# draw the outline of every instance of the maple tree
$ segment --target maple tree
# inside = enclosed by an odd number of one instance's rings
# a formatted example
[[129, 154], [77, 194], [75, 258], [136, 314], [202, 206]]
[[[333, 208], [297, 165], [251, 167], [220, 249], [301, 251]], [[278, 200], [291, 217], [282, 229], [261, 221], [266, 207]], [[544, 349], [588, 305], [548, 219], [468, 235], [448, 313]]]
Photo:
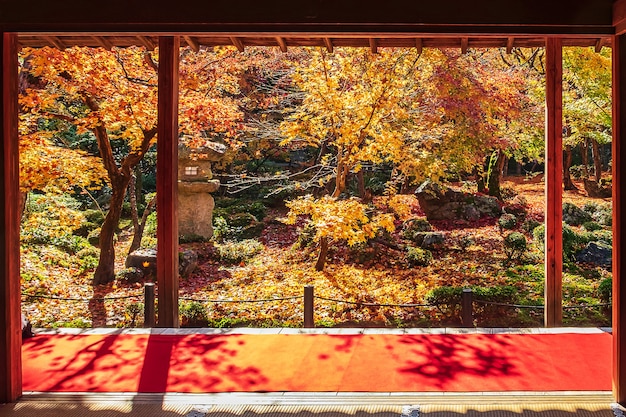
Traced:
[[[291, 211], [286, 221], [294, 223], [296, 215], [307, 215], [316, 227], [320, 250], [315, 269], [322, 270], [326, 261], [329, 239], [346, 240], [351, 244], [364, 241], [374, 236], [379, 229], [393, 230], [390, 214], [369, 217], [364, 214], [369, 211], [363, 202], [339, 199], [346, 186], [350, 174], [360, 172], [365, 164], [395, 163], [402, 172], [419, 165], [427, 158], [411, 157], [411, 150], [425, 154], [426, 149], [418, 150], [415, 142], [411, 144], [410, 132], [416, 127], [410, 114], [420, 112], [417, 103], [405, 99], [405, 94], [417, 84], [416, 69], [420, 54], [413, 50], [384, 49], [378, 54], [352, 48], [340, 48], [330, 54], [322, 50], [310, 51], [311, 59], [304, 65], [297, 65], [293, 80], [306, 96], [280, 126], [285, 138], [281, 144], [296, 147], [314, 146], [321, 149], [319, 169], [316, 179], [320, 186], [332, 183], [330, 196], [317, 200], [306, 197], [293, 200], [287, 204]], [[424, 176], [428, 173], [427, 165], [422, 165]]]
[[[428, 178], [438, 180], [454, 173], [472, 172], [492, 152], [497, 152], [499, 164], [493, 171], [502, 171], [505, 153], [516, 147], [516, 133], [526, 127], [517, 120], [527, 106], [523, 90], [525, 77], [522, 71], [505, 66], [496, 54], [487, 51], [464, 54], [454, 51], [429, 50], [419, 54], [414, 50], [381, 49], [376, 55], [359, 49], [341, 48], [331, 54], [321, 51], [311, 51], [311, 60], [298, 67], [293, 80], [305, 94], [302, 104], [296, 107], [281, 126], [285, 136], [284, 145], [295, 147], [316, 147], [320, 149], [319, 168], [305, 186], [331, 184], [330, 199], [318, 200], [325, 209], [319, 210], [306, 197], [292, 201], [288, 204], [293, 213], [322, 218], [318, 213], [326, 213], [325, 225], [330, 219], [339, 219], [328, 227], [337, 231], [335, 239], [349, 239], [342, 234], [343, 227], [351, 229], [361, 241], [373, 233], [358, 233], [347, 219], [337, 215], [343, 208], [331, 209], [331, 204], [347, 204], [339, 198], [344, 191], [350, 175], [360, 175], [364, 166], [390, 164], [394, 167], [391, 183], [403, 182], [403, 178], [418, 182]], [[322, 232], [318, 223], [319, 255], [316, 268], [322, 269], [330, 235]], [[499, 177], [494, 173], [490, 179], [491, 191], [499, 197]], [[359, 223], [375, 230], [378, 222], [371, 220]], [[387, 188], [393, 196], [394, 187]]]
[[[122, 206], [134, 169], [157, 139], [157, 91], [158, 51], [153, 52], [137, 47], [111, 50], [73, 47], [62, 51], [53, 48], [25, 49], [21, 52], [29, 57], [29, 74], [42, 81], [26, 89], [20, 99], [23, 110], [34, 118], [62, 121], [74, 125], [80, 133], [91, 132], [97, 141], [99, 158], [107, 174], [107, 179], [112, 191], [109, 208], [100, 232], [100, 260], [93, 279], [94, 284], [101, 284], [114, 280], [114, 236], [120, 219]], [[180, 131], [189, 147], [201, 143], [210, 135], [225, 137], [236, 131], [240, 114], [234, 100], [227, 95], [237, 93], [236, 76], [227, 74], [237, 72], [237, 66], [230, 66], [229, 58], [234, 55], [232, 50], [226, 48], [215, 51], [203, 49], [197, 54], [184, 49], [181, 59], [180, 88]], [[115, 155], [111, 144], [112, 140], [122, 140], [128, 145], [125, 155]], [[45, 131], [30, 129], [30, 138], [43, 138], [50, 134]], [[232, 72], [222, 71], [221, 64]]]
[[[564, 49], [563, 55], [564, 69], [563, 75], [564, 81], [564, 107], [563, 112], [565, 123], [564, 147], [566, 148], [566, 157], [564, 165], [565, 176], [569, 178], [569, 170], [572, 148], [578, 146], [583, 160], [583, 171], [588, 177], [588, 149], [591, 144], [594, 166], [595, 182], [600, 182], [602, 170], [600, 155], [600, 145], [610, 143], [611, 139], [612, 114], [611, 87], [611, 52], [607, 47], [597, 53], [593, 48], [572, 47]], [[566, 189], [572, 189], [571, 185], [566, 184]]]

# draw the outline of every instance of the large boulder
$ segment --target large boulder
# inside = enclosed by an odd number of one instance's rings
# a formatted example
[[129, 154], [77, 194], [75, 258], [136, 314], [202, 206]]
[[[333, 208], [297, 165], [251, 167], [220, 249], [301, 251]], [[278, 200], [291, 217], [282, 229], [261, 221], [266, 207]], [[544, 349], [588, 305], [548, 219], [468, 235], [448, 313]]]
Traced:
[[[156, 275], [157, 261], [157, 253], [156, 249], [139, 249], [129, 254], [124, 265], [128, 268], [134, 268], [143, 271], [144, 277], [150, 276], [155, 277]], [[191, 250], [185, 250], [179, 254], [179, 273], [181, 277], [187, 277], [198, 267], [198, 256], [196, 252]]]
[[484, 217], [497, 217], [501, 214], [502, 210], [501, 206], [497, 198], [491, 196], [471, 194], [450, 188], [441, 186], [427, 181], [418, 188], [415, 193], [420, 205], [428, 220], [463, 220], [474, 221]]
[[612, 268], [612, 247], [608, 245], [598, 242], [589, 242], [587, 246], [576, 255], [575, 258], [577, 262], [589, 263], [606, 269], [610, 271]]
[[134, 251], [127, 256], [125, 264], [126, 268], [135, 268], [139, 269], [143, 271], [145, 275], [156, 275], [157, 259], [157, 253], [156, 249], [139, 249]]

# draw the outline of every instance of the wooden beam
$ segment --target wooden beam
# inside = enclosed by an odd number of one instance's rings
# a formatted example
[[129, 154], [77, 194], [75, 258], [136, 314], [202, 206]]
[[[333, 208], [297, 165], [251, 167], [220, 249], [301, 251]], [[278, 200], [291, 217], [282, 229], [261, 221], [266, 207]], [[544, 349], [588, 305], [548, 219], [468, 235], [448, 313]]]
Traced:
[[563, 153], [562, 138], [562, 48], [561, 39], [551, 37], [546, 40], [546, 133], [546, 141], [545, 194], [546, 198], [545, 243], [545, 326], [550, 327], [560, 326], [562, 322], [562, 182]]
[[230, 37], [230, 39], [232, 43], [239, 51], [240, 52], [244, 52], [245, 47], [243, 43], [239, 38], [235, 37]]
[[626, 33], [626, 0], [614, 0], [613, 5], [612, 22], [615, 29], [615, 34], [620, 35]]
[[327, 50], [330, 53], [332, 53], [334, 48], [333, 47], [332, 39], [330, 38], [326, 38], [326, 36], [323, 40]]
[[370, 49], [372, 53], [376, 54], [378, 53], [377, 49], [378, 47], [378, 43], [377, 39], [373, 38], [369, 38], [369, 43]]
[[415, 41], [415, 47], [417, 51], [418, 54], [421, 54], [423, 51], [423, 40], [420, 38], [416, 38]]
[[18, 123], [18, 47], [16, 34], [2, 32], [1, 54], [2, 58], [1, 109], [2, 125], [0, 142], [2, 143], [1, 163], [0, 193], [3, 197], [3, 202], [0, 206], [0, 216], [2, 223], [0, 230], [0, 404], [16, 401], [22, 394], [21, 329], [20, 262], [20, 214], [19, 165]]
[[280, 37], [276, 37], [275, 39], [279, 46], [281, 51], [283, 52], [287, 52], [287, 45], [284, 38]]
[[151, 2], [148, 13], [144, 3], [115, 0], [98, 3], [97, 13], [80, 0], [51, 1], [47, 0], [30, 0], [27, 7], [18, 7], [8, 0], [2, 0], [0, 24], [8, 30], [38, 32], [69, 29], [73, 32], [91, 32], [134, 31], [144, 33], [248, 33], [252, 32], [263, 33], [328, 33], [334, 31], [368, 33], [382, 32], [427, 33], [492, 34], [496, 33], [553, 35], [580, 34], [613, 34], [613, 0], [509, 0], [505, 1], [485, 0], [408, 1], [404, 0], [388, 0], [380, 7], [366, 7], [357, 0], [344, 0], [328, 8], [325, 1], [310, 1], [296, 7], [285, 7], [285, 0], [240, 0], [235, 3], [231, 0], [211, 0], [210, 7], [206, 7], [206, 0], [189, 0], [177, 3], [174, 8], [172, 2]]
[[506, 53], [511, 55], [513, 47], [514, 43], [514, 37], [508, 37], [507, 40]]
[[200, 48], [199, 42], [198, 42], [197, 38], [190, 36], [184, 36], [184, 39], [189, 46], [194, 52], [198, 53]]
[[58, 37], [54, 36], [44, 36], [44, 40], [45, 38], [51, 45], [60, 50], [64, 50], [67, 48], [66, 47], [63, 43]]
[[466, 37], [462, 37], [461, 40], [461, 50], [462, 54], [468, 53], [467, 52], [469, 43], [469, 39]]
[[92, 36], [92, 37], [99, 45], [105, 49], [110, 50], [114, 49], [113, 48], [113, 44], [106, 38], [102, 36]]
[[179, 277], [178, 262], [178, 217], [177, 213], [178, 189], [178, 114], [179, 54], [180, 41], [177, 36], [159, 37], [158, 107], [157, 173], [157, 251], [158, 255], [157, 272], [158, 296], [158, 327], [179, 327], [178, 304]]
[[613, 221], [612, 225], [613, 235], [612, 284], [612, 323], [613, 357], [613, 392], [615, 401], [626, 407], [626, 327], [626, 281], [624, 277], [626, 263], [622, 262], [626, 257], [626, 232], [626, 212], [622, 197], [626, 182], [626, 166], [622, 169], [621, 161], [626, 161], [626, 146], [622, 146], [626, 140], [626, 106], [621, 106], [622, 102], [626, 103], [626, 44], [626, 34], [613, 37], [612, 42], [612, 54], [613, 76], [612, 85], [613, 91], [612, 186]]
[[595, 47], [595, 51], [596, 53], [600, 53], [602, 49], [605, 45], [605, 38], [599, 38], [596, 42]]
[[147, 36], [143, 36], [139, 35], [141, 36], [136, 36], [136, 38], [139, 42], [140, 45], [145, 47], [147, 50], [151, 51], [155, 49], [155, 45]]

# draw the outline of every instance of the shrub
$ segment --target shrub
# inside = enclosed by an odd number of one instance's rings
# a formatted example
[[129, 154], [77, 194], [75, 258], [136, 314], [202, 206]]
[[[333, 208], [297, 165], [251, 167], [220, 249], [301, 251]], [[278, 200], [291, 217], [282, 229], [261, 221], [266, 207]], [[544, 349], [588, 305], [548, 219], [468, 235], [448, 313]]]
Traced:
[[432, 262], [433, 258], [432, 252], [429, 251], [429, 250], [416, 247], [412, 247], [408, 246], [406, 253], [406, 258], [408, 262], [411, 266], [428, 266]]
[[505, 213], [500, 217], [498, 221], [498, 225], [501, 230], [510, 230], [515, 228], [517, 224], [517, 219], [515, 215], [509, 213]]
[[208, 239], [202, 236], [194, 234], [189, 234], [191, 235], [179, 235], [179, 243], [182, 244], [191, 243], [206, 242], [210, 239]]
[[462, 299], [463, 287], [443, 286], [429, 291], [426, 295], [425, 299], [426, 303], [434, 305], [451, 305], [460, 304]]
[[563, 251], [563, 256], [567, 259], [571, 259], [575, 253], [580, 249], [580, 244], [585, 243], [583, 237], [577, 234], [576, 231], [566, 224], [564, 222], [562, 229]]
[[84, 213], [85, 219], [89, 222], [101, 225], [104, 223], [105, 215], [102, 211], [98, 210], [85, 210]]
[[[427, 219], [423, 218], [413, 218], [415, 219], [410, 219], [405, 222], [402, 227], [402, 234], [403, 238], [409, 240], [413, 242], [423, 233], [432, 231], [432, 226]], [[423, 237], [420, 238], [423, 239]]]
[[523, 257], [527, 250], [527, 244], [526, 237], [522, 233], [516, 232], [512, 232], [505, 237], [503, 242], [504, 244], [504, 251], [509, 261], [519, 260]]
[[199, 302], [195, 301], [190, 301], [182, 304], [180, 308], [181, 320], [181, 326], [186, 327], [200, 327], [207, 326], [208, 322], [208, 315], [206, 310], [204, 306]]
[[597, 291], [598, 291], [598, 295], [602, 302], [607, 303], [611, 302], [612, 296], [612, 280], [611, 278], [607, 278], [601, 281]]
[[591, 202], [584, 205], [583, 208], [584, 211], [590, 214], [591, 218], [596, 222], [604, 226], [612, 226], [612, 207], [608, 204], [600, 204], [596, 202]]
[[592, 220], [591, 215], [582, 209], [571, 203], [567, 202], [563, 204], [563, 221], [569, 225], [575, 226], [579, 226], [584, 223]]
[[262, 251], [264, 247], [262, 243], [252, 239], [248, 239], [238, 242], [226, 242], [216, 246], [217, 250], [221, 260], [228, 263], [241, 263], [253, 257]]
[[[581, 244], [587, 243], [585, 237], [578, 234], [567, 224], [563, 222], [562, 229], [563, 255], [563, 259], [570, 260], [575, 253], [580, 249]], [[533, 230], [533, 236], [536, 243], [542, 251], [544, 250], [545, 232], [545, 225], [540, 225]]]
[[602, 228], [602, 226], [596, 222], [592, 221], [589, 221], [582, 224], [583, 228], [588, 231], [591, 232], [595, 231], [603, 229]]
[[218, 216], [213, 218], [213, 238], [218, 242], [223, 242], [229, 233], [229, 227], [227, 222], [225, 218], [220, 216]]
[[542, 223], [533, 218], [529, 218], [523, 223], [521, 228], [526, 232], [532, 234], [533, 232], [537, 227], [542, 225]]
[[592, 241], [604, 243], [610, 246], [612, 245], [612, 231], [610, 230], [597, 230], [592, 232], [588, 233], [589, 237], [588, 236], [588, 241]]

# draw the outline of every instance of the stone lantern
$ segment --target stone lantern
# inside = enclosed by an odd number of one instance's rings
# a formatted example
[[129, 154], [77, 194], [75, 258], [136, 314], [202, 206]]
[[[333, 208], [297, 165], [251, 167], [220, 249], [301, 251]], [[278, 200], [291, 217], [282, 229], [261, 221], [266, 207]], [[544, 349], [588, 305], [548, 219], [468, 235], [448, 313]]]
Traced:
[[211, 163], [222, 160], [227, 146], [212, 142], [207, 142], [201, 147], [190, 148], [183, 145], [179, 145], [178, 184], [178, 201], [179, 235], [188, 236], [199, 236], [207, 239], [212, 237], [213, 233], [212, 218], [213, 210], [215, 205], [213, 196], [210, 194], [219, 190], [220, 182], [216, 179], [212, 179]]

